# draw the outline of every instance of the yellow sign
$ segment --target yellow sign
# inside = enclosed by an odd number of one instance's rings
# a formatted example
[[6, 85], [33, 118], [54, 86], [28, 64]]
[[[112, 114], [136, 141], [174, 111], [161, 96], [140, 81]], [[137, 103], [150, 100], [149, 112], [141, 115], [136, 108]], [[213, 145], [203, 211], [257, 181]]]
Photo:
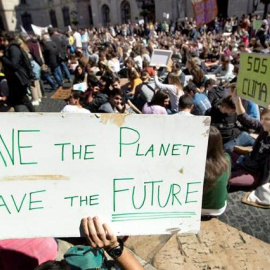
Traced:
[[247, 100], [252, 101], [266, 108], [270, 102], [270, 79], [269, 75], [270, 69], [270, 57], [262, 55], [256, 54], [241, 53], [240, 68], [239, 74], [237, 78], [237, 92], [239, 96]]

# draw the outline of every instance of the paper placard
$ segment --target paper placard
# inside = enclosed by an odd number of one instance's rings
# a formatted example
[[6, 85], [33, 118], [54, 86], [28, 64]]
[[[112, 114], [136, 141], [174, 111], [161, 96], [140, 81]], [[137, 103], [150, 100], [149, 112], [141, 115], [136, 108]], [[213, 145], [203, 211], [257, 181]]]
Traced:
[[270, 83], [269, 79], [270, 65], [270, 57], [268, 56], [257, 54], [256, 53], [250, 54], [246, 53], [242, 53], [240, 57], [240, 68], [239, 73], [237, 77], [237, 91], [238, 95], [247, 100], [252, 101], [266, 108], [270, 102]]
[[205, 116], [184, 117], [179, 115], [141, 115], [95, 114], [90, 115], [53, 113], [49, 114], [24, 113], [6, 113], [0, 115], [1, 126], [0, 133], [0, 239], [28, 237], [76, 237], [80, 236], [79, 227], [81, 218], [98, 215], [105, 222], [111, 225], [116, 235], [138, 235], [198, 232], [200, 227], [202, 194], [210, 118]]
[[76, 90], [84, 92], [87, 90], [87, 83], [85, 82], [77, 84], [75, 84], [73, 86], [73, 90]]
[[154, 49], [152, 55], [150, 63], [150, 66], [154, 66], [159, 65], [161, 67], [167, 67], [170, 62], [171, 57], [172, 53], [172, 51], [168, 50], [164, 50]]
[[48, 32], [48, 28], [46, 27], [41, 27], [31, 24], [31, 26], [35, 35], [40, 36], [42, 36], [43, 33], [47, 33]]

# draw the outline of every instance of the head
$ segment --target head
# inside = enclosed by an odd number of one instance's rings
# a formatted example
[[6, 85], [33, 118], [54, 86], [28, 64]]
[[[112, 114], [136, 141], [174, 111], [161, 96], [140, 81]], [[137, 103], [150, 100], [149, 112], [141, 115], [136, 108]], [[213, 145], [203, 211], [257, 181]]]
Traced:
[[92, 74], [88, 74], [87, 79], [87, 83], [89, 90], [91, 90], [95, 92], [98, 92], [100, 90], [99, 86], [99, 82], [98, 78], [94, 75]]
[[82, 105], [84, 100], [84, 92], [76, 90], [72, 90], [69, 98], [68, 103], [70, 105], [74, 105], [79, 106], [77, 105]]
[[264, 109], [261, 114], [261, 123], [264, 130], [264, 131], [269, 133], [270, 135], [270, 109]]
[[193, 108], [194, 106], [193, 101], [193, 97], [191, 95], [185, 94], [181, 96], [179, 100], [179, 111], [181, 111], [185, 110], [190, 112]]
[[152, 99], [152, 100], [149, 105], [157, 105], [167, 108], [169, 106], [170, 100], [169, 95], [163, 90], [159, 90], [161, 91], [157, 91], [154, 95]]
[[77, 65], [77, 67], [75, 69], [75, 76], [78, 75], [76, 76], [81, 75], [84, 73], [84, 69], [82, 65]]
[[61, 260], [63, 261], [48, 261], [43, 263], [36, 268], [34, 269], [37, 270], [71, 270], [71, 269], [68, 264], [67, 264], [65, 260]]
[[212, 88], [216, 85], [216, 81], [213, 79], [208, 79], [205, 83], [205, 89], [209, 91], [209, 90], [214, 89]]
[[184, 89], [184, 93], [193, 97], [194, 97], [197, 92], [198, 94], [198, 91], [196, 85], [192, 82], [191, 81], [184, 87], [183, 91]]
[[147, 71], [143, 71], [141, 75], [141, 78], [143, 82], [147, 82], [148, 81], [150, 77]]
[[113, 88], [121, 89], [121, 82], [119, 77], [115, 76], [112, 78], [112, 84], [111, 84]]
[[231, 96], [227, 96], [229, 97], [224, 98], [221, 103], [219, 107], [220, 112], [224, 114], [234, 114], [236, 110], [236, 108]]
[[121, 105], [123, 98], [123, 93], [121, 89], [115, 88], [110, 92], [110, 94], [109, 101], [113, 108], [114, 107], [119, 107], [117, 106]]
[[230, 62], [230, 60], [229, 56], [228, 56], [224, 54], [221, 56], [221, 60], [222, 70], [227, 70]]

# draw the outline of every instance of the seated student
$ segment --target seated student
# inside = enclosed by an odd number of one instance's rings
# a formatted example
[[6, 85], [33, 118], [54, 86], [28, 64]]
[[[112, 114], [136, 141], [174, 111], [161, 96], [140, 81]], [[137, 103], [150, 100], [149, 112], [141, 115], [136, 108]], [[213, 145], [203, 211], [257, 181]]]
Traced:
[[[96, 248], [103, 248], [115, 261], [123, 270], [143, 270], [143, 267], [138, 261], [119, 241], [110, 227], [106, 224], [101, 223], [98, 217], [91, 218], [89, 217], [81, 220], [81, 226], [85, 235], [87, 241], [91, 247]], [[63, 261], [47, 261], [39, 266], [34, 270], [70, 270], [75, 268], [71, 266], [66, 261], [62, 260]], [[88, 266], [85, 266], [85, 269], [88, 269]]]
[[73, 90], [72, 89], [71, 94], [68, 100], [68, 105], [67, 105], [63, 108], [61, 112], [76, 113], [85, 113], [89, 114], [91, 112], [83, 107], [84, 101], [84, 93], [81, 91]]
[[264, 109], [261, 115], [261, 121], [248, 116], [246, 113], [241, 101], [241, 98], [234, 94], [233, 98], [236, 106], [236, 110], [239, 120], [242, 124], [259, 132], [259, 135], [255, 141], [252, 151], [250, 154], [243, 156], [239, 156], [232, 152], [233, 167], [232, 174], [230, 181], [230, 185], [237, 186], [248, 186], [257, 187], [257, 189], [250, 194], [248, 200], [270, 206], [270, 188], [269, 184], [270, 180], [270, 109]]
[[142, 83], [137, 86], [135, 90], [134, 100], [134, 104], [141, 110], [145, 103], [147, 102], [151, 102], [152, 99], [155, 93], [155, 84], [150, 82], [149, 81], [150, 78], [148, 73], [145, 71], [143, 71], [141, 76], [142, 82]]
[[184, 94], [183, 91], [181, 83], [180, 78], [177, 74], [173, 73], [170, 73], [168, 77], [168, 84], [164, 84], [160, 82], [159, 81], [157, 74], [157, 71], [155, 71], [155, 78], [154, 76], [156, 87], [167, 92], [170, 98], [170, 102], [172, 114], [178, 112], [178, 105], [180, 96]]
[[223, 87], [219, 86], [216, 85], [216, 81], [213, 79], [208, 79], [205, 84], [205, 91], [210, 102], [212, 106], [218, 105], [224, 97], [225, 98], [228, 94], [228, 92]]
[[188, 94], [184, 94], [184, 95], [180, 97], [179, 102], [179, 112], [176, 114], [181, 115], [191, 116], [192, 115], [191, 112], [192, 111], [194, 106], [193, 102], [193, 98], [189, 95]]
[[221, 58], [221, 63], [218, 67], [213, 73], [220, 76], [227, 82], [231, 81], [235, 76], [233, 73], [234, 67], [234, 65], [230, 63], [230, 57], [225, 55], [222, 55]]
[[87, 84], [87, 75], [85, 71], [83, 66], [81, 65], [77, 65], [75, 69], [74, 76], [73, 84], [76, 84], [86, 82]]
[[212, 108], [206, 111], [205, 115], [211, 116], [211, 125], [212, 125], [218, 128], [222, 136], [225, 150], [229, 151], [233, 151], [236, 145], [241, 146], [252, 146], [255, 140], [246, 132], [241, 131], [237, 123], [237, 115], [235, 112], [235, 105], [233, 101], [231, 96], [226, 97], [228, 98], [223, 99], [220, 105], [212, 107]]
[[195, 115], [204, 115], [206, 111], [210, 108], [211, 108], [211, 104], [206, 95], [202, 93], [200, 93], [198, 89], [194, 83], [190, 82], [184, 87], [184, 90], [185, 94], [191, 95], [191, 96], [193, 99], [194, 106], [192, 111], [191, 113]]
[[98, 112], [105, 113], [117, 113], [122, 112], [125, 110], [125, 106], [122, 108], [120, 108], [122, 101], [123, 97], [123, 93], [121, 89], [118, 89], [116, 88], [112, 90], [111, 89], [109, 97], [109, 101], [103, 104], [99, 107]]
[[102, 82], [101, 84], [95, 75], [91, 74], [89, 74], [87, 78], [87, 81], [88, 89], [86, 92], [87, 97], [85, 106], [84, 107], [91, 112], [97, 112], [100, 106], [108, 101], [108, 96], [106, 92], [105, 91], [107, 88], [103, 86]]
[[202, 215], [206, 215], [217, 216], [221, 215], [225, 211], [227, 204], [227, 200], [228, 196], [227, 187], [230, 176], [231, 168], [231, 163], [229, 154], [225, 153], [223, 149], [222, 140], [221, 134], [217, 128], [211, 126], [210, 129], [208, 145], [206, 163], [204, 183], [203, 191], [202, 208]]
[[151, 102], [145, 104], [142, 110], [142, 113], [145, 114], [167, 114], [167, 109], [169, 105], [170, 101], [170, 98], [166, 91], [160, 90], [161, 91], [157, 91], [153, 97]]

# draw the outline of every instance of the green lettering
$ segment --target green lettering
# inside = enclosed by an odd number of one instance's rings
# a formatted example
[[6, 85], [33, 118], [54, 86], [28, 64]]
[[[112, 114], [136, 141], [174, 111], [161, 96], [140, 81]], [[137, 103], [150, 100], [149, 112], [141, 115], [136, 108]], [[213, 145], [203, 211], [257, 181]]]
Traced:
[[137, 145], [136, 156], [143, 156], [145, 154], [140, 154], [139, 152], [140, 144]]
[[71, 203], [70, 205], [72, 208], [73, 204], [73, 200], [74, 198], [78, 198], [80, 196], [72, 196], [70, 197], [64, 197], [64, 199], [70, 199], [70, 203]]
[[82, 145], [79, 146], [79, 151], [77, 152], [75, 151], [75, 147], [76, 146], [72, 145], [72, 159], [74, 160], [75, 159], [75, 155], [78, 155], [79, 157], [79, 159], [81, 159], [82, 153]]
[[196, 147], [193, 145], [183, 145], [183, 147], [187, 147], [186, 154], [187, 156], [189, 153], [189, 148]]
[[[2, 137], [2, 135], [0, 135], [0, 139], [2, 142], [2, 143], [6, 150], [7, 154], [8, 154], [11, 161], [12, 165], [14, 165], [14, 129], [12, 129], [12, 154], [10, 152], [5, 142]], [[7, 165], [6, 161], [3, 156], [0, 150], [0, 155], [4, 163], [5, 167], [7, 167]]]
[[179, 151], [179, 148], [177, 148], [183, 144], [173, 144], [172, 150], [171, 154], [172, 152], [172, 156], [178, 156], [181, 154], [179, 153], [175, 153], [175, 151]]
[[[122, 157], [123, 146], [128, 145], [132, 145], [137, 143], [140, 139], [140, 134], [137, 130], [127, 127], [121, 127], [120, 130], [120, 139], [119, 146], [120, 144], [119, 156]], [[125, 130], [127, 130], [131, 131], [137, 135], [137, 139], [135, 141], [127, 142], [123, 142], [123, 136], [122, 132]], [[132, 137], [131, 133], [130, 132], [128, 137]]]
[[190, 187], [190, 185], [202, 184], [200, 183], [202, 182], [194, 182], [190, 183], [187, 183], [187, 189], [185, 203], [194, 203], [198, 201], [189, 201], [188, 198], [189, 194], [196, 193], [199, 191], [197, 190], [193, 191], [189, 191]]
[[146, 185], [144, 185], [144, 195], [143, 200], [140, 206], [138, 207], [136, 207], [134, 198], [135, 196], [135, 187], [133, 187], [132, 196], [132, 203], [134, 208], [137, 209], [141, 209], [143, 206], [145, 202], [146, 198]]
[[17, 140], [18, 146], [19, 156], [20, 164], [23, 165], [28, 165], [37, 164], [37, 162], [23, 162], [22, 159], [22, 154], [21, 149], [28, 149], [34, 147], [32, 146], [22, 146], [21, 143], [21, 133], [25, 133], [40, 132], [40, 130], [18, 130], [18, 142]]
[[12, 194], [11, 197], [15, 206], [16, 209], [18, 213], [19, 213], [22, 207], [24, 201], [26, 197], [26, 194], [24, 194], [23, 198], [19, 207], [20, 208], [18, 208], [15, 200]]
[[90, 205], [99, 205], [99, 202], [91, 202], [94, 201], [98, 201], [99, 199], [99, 194], [94, 194], [96, 195], [91, 195], [90, 198]]
[[116, 181], [132, 181], [135, 179], [133, 178], [120, 178], [116, 179], [113, 179], [113, 210], [115, 213], [116, 209], [116, 193], [120, 192], [124, 192], [130, 190], [128, 189], [122, 189], [116, 190]]
[[2, 202], [2, 204], [0, 204], [0, 207], [4, 206], [9, 214], [11, 214], [11, 213], [2, 195], [0, 195], [0, 199]]
[[64, 161], [64, 155], [65, 151], [64, 153], [64, 148], [66, 145], [70, 145], [72, 143], [58, 143], [53, 145], [58, 146], [62, 146], [61, 155], [61, 161]]
[[[182, 204], [179, 200], [176, 195], [180, 193], [181, 189], [181, 188], [182, 187], [177, 184], [172, 184], [171, 188], [172, 196], [172, 205], [174, 205], [174, 199], [176, 199], [181, 206]], [[178, 187], [178, 189], [176, 193], [174, 189], [175, 187]]]
[[90, 148], [91, 147], [97, 146], [94, 144], [92, 145], [85, 145], [85, 146], [84, 160], [90, 160], [95, 158], [93, 157], [89, 157], [86, 155], [90, 154], [93, 154], [95, 152], [91, 151], [90, 150], [89, 152], [88, 147]]
[[145, 155], [146, 157], [150, 151], [152, 157], [154, 157], [154, 145], [152, 144], [149, 148]]
[[43, 193], [47, 191], [45, 190], [41, 190], [37, 191], [31, 192], [29, 194], [29, 210], [34, 210], [41, 209], [45, 208], [43, 206], [39, 206], [33, 207], [32, 204], [35, 204], [42, 203], [42, 200], [37, 200], [35, 201], [31, 199], [33, 199], [32, 197], [33, 195], [39, 193]]
[[168, 151], [169, 151], [170, 146], [170, 142], [167, 146], [166, 150], [165, 147], [162, 143], [161, 145], [159, 153], [159, 155], [160, 157], [163, 150], [163, 155], [166, 156], [167, 156]]

